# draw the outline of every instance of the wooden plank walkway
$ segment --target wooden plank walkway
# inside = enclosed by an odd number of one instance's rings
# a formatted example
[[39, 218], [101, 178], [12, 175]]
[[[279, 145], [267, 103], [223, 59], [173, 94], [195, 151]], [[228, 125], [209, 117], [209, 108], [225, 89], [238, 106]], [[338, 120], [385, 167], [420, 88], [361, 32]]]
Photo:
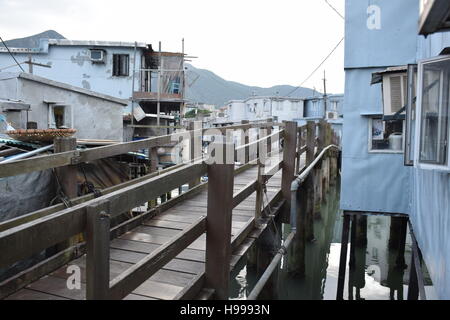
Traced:
[[[207, 188], [193, 197], [178, 204], [164, 212], [144, 222], [139, 226], [115, 239], [110, 242], [110, 276], [111, 280], [139, 261], [191, 225], [201, 216], [206, 216], [207, 208]], [[129, 295], [124, 299], [151, 300], [157, 299], [170, 300], [176, 298], [178, 294], [193, 285], [195, 278], [202, 274], [205, 268], [205, 258], [206, 234], [204, 234], [168, 263]], [[85, 287], [86, 279], [85, 275], [86, 255], [83, 256], [32, 283], [6, 298], [9, 299], [36, 299], [47, 300], [70, 299], [80, 300], [85, 299]], [[232, 223], [232, 236], [238, 234], [254, 215], [256, 192], [255, 192], [233, 210]], [[234, 187], [235, 193], [257, 177], [257, 166], [253, 167], [235, 176]], [[70, 275], [66, 272], [68, 265], [78, 265], [81, 269], [81, 289], [68, 289], [66, 283]], [[233, 252], [230, 264], [232, 270], [256, 238], [250, 234]], [[267, 195], [270, 202], [281, 189], [281, 170], [267, 183]], [[268, 200], [264, 199], [266, 205]]]

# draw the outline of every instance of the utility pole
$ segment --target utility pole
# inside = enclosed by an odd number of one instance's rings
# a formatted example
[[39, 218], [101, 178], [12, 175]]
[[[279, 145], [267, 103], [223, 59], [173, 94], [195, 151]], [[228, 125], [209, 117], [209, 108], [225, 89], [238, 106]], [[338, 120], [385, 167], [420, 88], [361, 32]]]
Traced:
[[324, 69], [324, 76], [323, 80], [324, 92], [323, 96], [324, 102], [324, 111], [326, 114], [327, 106], [327, 97], [326, 80], [326, 72]]
[[160, 106], [161, 88], [161, 74], [162, 70], [161, 47], [161, 41], [159, 41], [159, 63], [158, 78], [158, 82], [157, 101], [157, 125], [159, 128], [160, 124]]

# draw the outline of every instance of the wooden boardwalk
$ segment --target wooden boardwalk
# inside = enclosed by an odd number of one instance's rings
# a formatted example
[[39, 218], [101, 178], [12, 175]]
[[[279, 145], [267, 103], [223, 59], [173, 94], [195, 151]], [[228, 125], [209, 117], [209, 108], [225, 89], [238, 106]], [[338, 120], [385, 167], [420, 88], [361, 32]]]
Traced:
[[[110, 279], [113, 279], [195, 223], [202, 216], [206, 216], [207, 208], [207, 188], [200, 193], [145, 221], [137, 227], [110, 241]], [[184, 298], [192, 288], [193, 298], [203, 298], [198, 293], [203, 288], [194, 288], [200, 278], [204, 276], [205, 264], [206, 234], [204, 234], [131, 293], [124, 299], [151, 300], [159, 299], [166, 300]], [[11, 295], [6, 299], [35, 299], [52, 300], [67, 299], [82, 300], [86, 298], [86, 277], [85, 272], [86, 254], [77, 259], [32, 283]], [[233, 210], [232, 221], [232, 230], [233, 240], [248, 224], [255, 215], [255, 206], [256, 192], [241, 203]], [[230, 264], [232, 270], [258, 236], [258, 230], [253, 230], [241, 243], [234, 247]], [[234, 182], [234, 194], [257, 178], [257, 166], [254, 166], [236, 175]], [[82, 283], [80, 289], [68, 289], [67, 280], [70, 274], [66, 272], [69, 265], [76, 265], [80, 267]], [[267, 195], [270, 202], [280, 193], [281, 186], [281, 170], [267, 182]], [[266, 197], [263, 204], [267, 205]]]

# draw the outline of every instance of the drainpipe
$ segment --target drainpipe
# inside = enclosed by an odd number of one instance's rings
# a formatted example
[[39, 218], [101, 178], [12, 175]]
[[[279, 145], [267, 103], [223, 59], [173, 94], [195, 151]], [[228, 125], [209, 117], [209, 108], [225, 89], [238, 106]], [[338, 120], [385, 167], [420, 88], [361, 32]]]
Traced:
[[340, 150], [340, 147], [332, 144], [323, 149], [322, 151], [310, 165], [292, 182], [291, 187], [291, 211], [290, 216], [292, 229], [294, 233], [296, 230], [297, 210], [297, 197], [296, 199], [297, 192], [301, 184], [308, 176], [311, 170], [315, 167], [318, 162], [329, 149], [334, 148]]

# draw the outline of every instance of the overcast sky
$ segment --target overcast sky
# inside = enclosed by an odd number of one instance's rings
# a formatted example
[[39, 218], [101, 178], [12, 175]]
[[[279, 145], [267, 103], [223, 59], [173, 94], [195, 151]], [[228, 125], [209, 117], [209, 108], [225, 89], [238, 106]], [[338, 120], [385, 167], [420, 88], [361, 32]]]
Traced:
[[[162, 49], [168, 51], [181, 51], [181, 39], [185, 37], [185, 47], [188, 54], [199, 57], [192, 62], [195, 67], [208, 69], [228, 80], [265, 87], [281, 84], [299, 85], [329, 53], [344, 35], [344, 20], [322, 0], [170, 0], [151, 1], [125, 0], [0, 0], [0, 35], [4, 40], [27, 36], [52, 29], [73, 40], [99, 40], [140, 41], [152, 44], [154, 48], [158, 48], [158, 41], [162, 41]], [[323, 69], [327, 72], [328, 92], [341, 93], [344, 89], [344, 75], [343, 66], [344, 48], [343, 44], [304, 86], [322, 91]], [[345, 0], [328, 0], [344, 16]]]

